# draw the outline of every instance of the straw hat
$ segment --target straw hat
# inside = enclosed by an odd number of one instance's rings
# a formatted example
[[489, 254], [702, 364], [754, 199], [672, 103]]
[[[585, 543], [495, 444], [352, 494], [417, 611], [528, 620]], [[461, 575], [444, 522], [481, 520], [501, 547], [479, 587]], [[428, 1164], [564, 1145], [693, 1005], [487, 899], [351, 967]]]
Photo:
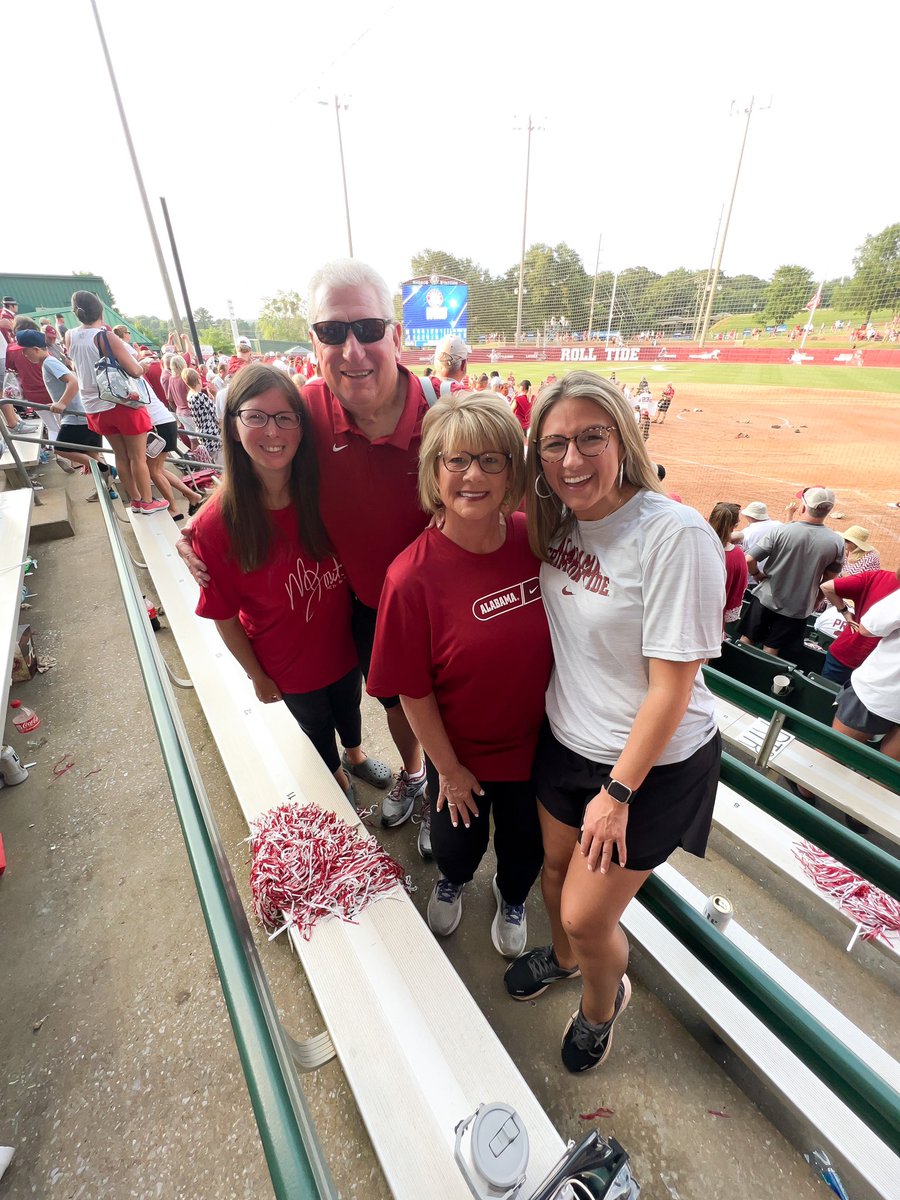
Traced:
[[852, 542], [861, 552], [870, 552], [876, 550], [870, 541], [870, 530], [857, 525], [853, 525], [841, 534], [845, 541]]

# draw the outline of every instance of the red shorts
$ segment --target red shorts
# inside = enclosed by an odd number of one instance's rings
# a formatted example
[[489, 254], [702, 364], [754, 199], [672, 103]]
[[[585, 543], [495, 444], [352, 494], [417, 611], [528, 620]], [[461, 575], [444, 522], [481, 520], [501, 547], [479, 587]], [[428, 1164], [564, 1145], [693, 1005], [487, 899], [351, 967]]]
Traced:
[[99, 412], [86, 414], [89, 428], [95, 432], [105, 436], [111, 435], [134, 436], [149, 432], [153, 427], [147, 406], [137, 409], [117, 404], [114, 408]]

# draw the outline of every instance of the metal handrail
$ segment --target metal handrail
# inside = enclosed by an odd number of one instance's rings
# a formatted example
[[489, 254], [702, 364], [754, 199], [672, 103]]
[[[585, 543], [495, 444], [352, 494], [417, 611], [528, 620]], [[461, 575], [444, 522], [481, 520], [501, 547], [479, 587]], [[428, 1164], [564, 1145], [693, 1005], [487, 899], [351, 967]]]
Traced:
[[147, 616], [139, 585], [131, 567], [102, 475], [94, 462], [91, 470], [106, 528], [127, 617], [219, 975], [247, 1085], [277, 1200], [336, 1200], [337, 1193], [317, 1139], [314, 1126], [296, 1076], [289, 1047], [252, 936], [193, 752]]
[[704, 666], [702, 670], [708, 686], [714, 694], [752, 714], [769, 719], [777, 712], [785, 716], [785, 728], [794, 733], [803, 744], [826, 754], [848, 767], [900, 795], [900, 764], [872, 747], [849, 737], [786, 704], [775, 697], [759, 691], [710, 666]]

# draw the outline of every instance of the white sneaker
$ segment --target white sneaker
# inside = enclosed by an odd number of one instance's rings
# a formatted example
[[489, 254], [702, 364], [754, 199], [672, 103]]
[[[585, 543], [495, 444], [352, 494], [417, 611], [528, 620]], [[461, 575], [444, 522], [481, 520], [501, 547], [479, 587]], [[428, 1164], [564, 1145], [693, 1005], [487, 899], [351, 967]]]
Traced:
[[527, 943], [527, 922], [524, 904], [510, 905], [505, 902], [499, 890], [496, 875], [492, 879], [492, 887], [497, 904], [497, 910], [491, 928], [491, 934], [493, 945], [500, 955], [507, 959], [516, 959], [521, 956]]

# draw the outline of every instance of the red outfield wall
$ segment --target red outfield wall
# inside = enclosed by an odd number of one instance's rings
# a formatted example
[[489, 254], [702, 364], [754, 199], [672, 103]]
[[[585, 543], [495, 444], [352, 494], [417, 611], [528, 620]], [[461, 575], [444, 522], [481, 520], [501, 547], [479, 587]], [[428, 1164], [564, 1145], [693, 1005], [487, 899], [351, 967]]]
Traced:
[[[714, 361], [723, 363], [766, 364], [813, 363], [819, 366], [835, 366], [900, 367], [900, 347], [882, 347], [860, 346], [857, 350], [808, 347], [801, 351], [784, 347], [718, 345], [699, 351], [695, 344], [680, 345], [676, 342], [663, 348], [644, 345], [607, 348], [600, 345], [553, 347], [537, 350], [529, 348], [473, 348], [468, 362], [476, 364], [497, 364], [505, 362], [596, 363], [609, 365], [636, 363], [666, 363], [696, 361]], [[415, 367], [432, 364], [432, 353], [419, 349], [404, 349], [402, 359], [405, 365]]]

